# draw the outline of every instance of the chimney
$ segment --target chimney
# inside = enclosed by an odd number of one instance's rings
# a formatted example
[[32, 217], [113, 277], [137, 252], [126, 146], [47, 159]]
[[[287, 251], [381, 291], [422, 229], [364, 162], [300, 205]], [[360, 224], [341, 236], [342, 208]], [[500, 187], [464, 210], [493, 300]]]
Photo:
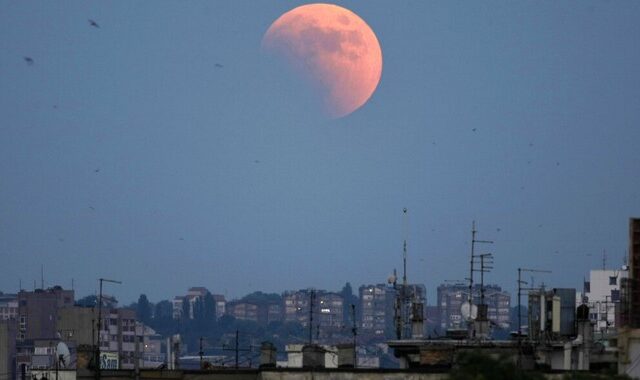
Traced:
[[266, 341], [262, 342], [260, 350], [260, 363], [259, 368], [272, 368], [276, 367], [276, 347], [270, 342]]

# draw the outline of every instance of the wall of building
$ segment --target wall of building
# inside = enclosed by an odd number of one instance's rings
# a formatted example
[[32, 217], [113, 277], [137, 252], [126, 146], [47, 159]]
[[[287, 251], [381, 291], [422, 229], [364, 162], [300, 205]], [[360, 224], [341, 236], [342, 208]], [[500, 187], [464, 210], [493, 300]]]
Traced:
[[6, 374], [11, 374], [15, 373], [14, 363], [15, 347], [15, 338], [16, 332], [15, 325], [15, 321], [8, 321], [0, 321], [0, 373], [5, 375], [0, 378], [5, 379], [9, 378]]
[[629, 289], [627, 303], [628, 301], [628, 327], [635, 328], [640, 328], [640, 218], [631, 218], [629, 222]]
[[63, 341], [74, 342], [78, 345], [93, 345], [95, 339], [94, 324], [97, 319], [97, 310], [94, 308], [78, 307], [71, 307], [58, 310], [57, 330], [60, 334]]

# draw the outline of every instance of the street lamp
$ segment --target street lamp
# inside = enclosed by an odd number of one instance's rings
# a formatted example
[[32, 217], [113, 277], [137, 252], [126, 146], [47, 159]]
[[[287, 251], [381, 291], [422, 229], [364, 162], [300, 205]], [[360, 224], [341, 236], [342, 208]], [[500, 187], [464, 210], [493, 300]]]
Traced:
[[117, 284], [122, 284], [122, 282], [120, 281], [113, 280], [101, 278], [99, 280], [100, 286], [99, 284], [98, 317], [98, 321], [97, 328], [98, 332], [96, 354], [95, 358], [96, 370], [95, 376], [96, 380], [100, 380], [101, 375], [100, 370], [100, 343], [102, 319], [102, 299], [103, 295], [102, 292], [103, 286], [103, 282], [107, 282]]

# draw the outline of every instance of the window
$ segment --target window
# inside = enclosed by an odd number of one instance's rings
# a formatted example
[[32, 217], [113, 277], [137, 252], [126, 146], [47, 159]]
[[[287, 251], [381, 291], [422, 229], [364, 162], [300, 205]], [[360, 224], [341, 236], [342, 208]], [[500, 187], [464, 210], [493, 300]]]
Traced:
[[620, 290], [611, 289], [611, 301], [615, 302], [619, 302], [620, 300]]
[[609, 285], [616, 285], [617, 283], [617, 276], [610, 276], [609, 279]]

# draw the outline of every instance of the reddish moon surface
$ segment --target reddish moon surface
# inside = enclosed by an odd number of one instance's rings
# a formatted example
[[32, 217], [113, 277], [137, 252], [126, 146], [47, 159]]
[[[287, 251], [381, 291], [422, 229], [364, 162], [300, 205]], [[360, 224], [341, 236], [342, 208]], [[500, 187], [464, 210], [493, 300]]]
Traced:
[[323, 110], [330, 118], [338, 118], [348, 115], [366, 103], [375, 90], [380, 80], [382, 69], [382, 52], [374, 31], [357, 15], [348, 9], [335, 5], [318, 3], [305, 5], [293, 9], [280, 16], [269, 28], [262, 39], [262, 50], [283, 57], [294, 69], [311, 83], [320, 96]]

